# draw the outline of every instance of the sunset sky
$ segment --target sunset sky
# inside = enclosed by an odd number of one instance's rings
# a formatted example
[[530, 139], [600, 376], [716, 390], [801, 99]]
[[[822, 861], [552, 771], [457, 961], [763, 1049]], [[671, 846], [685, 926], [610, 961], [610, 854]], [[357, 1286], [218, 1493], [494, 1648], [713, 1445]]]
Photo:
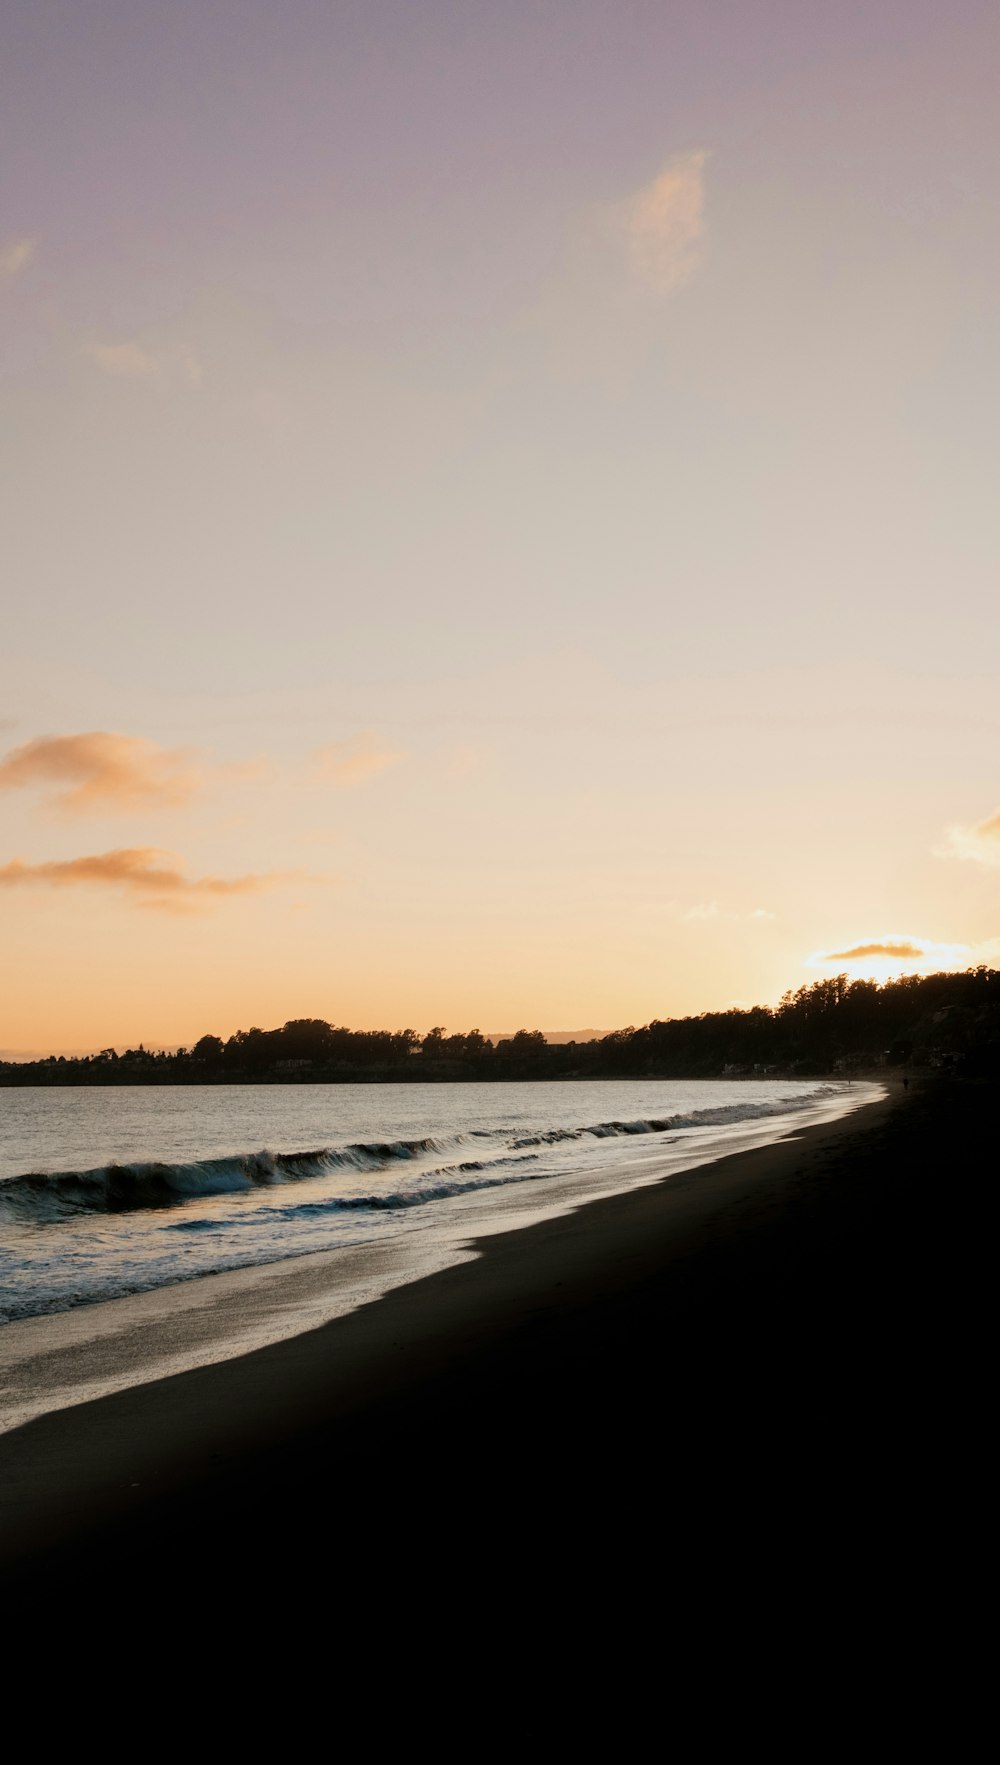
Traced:
[[11, 0], [0, 73], [0, 481], [4, 593], [0, 682], [0, 1052], [169, 1044], [308, 1014], [362, 1027], [604, 1028], [760, 1000], [837, 970], [877, 976], [1000, 960], [1000, 697], [996, 434], [1000, 404], [1000, 12], [984, 0], [547, 0], [283, 0]]

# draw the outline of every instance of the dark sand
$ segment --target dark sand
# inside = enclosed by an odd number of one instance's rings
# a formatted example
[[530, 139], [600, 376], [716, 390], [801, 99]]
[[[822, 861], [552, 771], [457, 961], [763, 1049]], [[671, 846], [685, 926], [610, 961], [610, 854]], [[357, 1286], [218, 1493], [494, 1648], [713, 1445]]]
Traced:
[[785, 1626], [850, 1601], [852, 1636], [920, 1598], [952, 1547], [931, 1518], [942, 1442], [953, 1457], [970, 1450], [970, 1423], [953, 1372], [965, 1292], [957, 1251], [985, 1220], [984, 1173], [994, 1162], [994, 1090], [954, 1083], [893, 1093], [840, 1122], [484, 1243], [480, 1259], [409, 1286], [321, 1329], [214, 1368], [201, 1369], [45, 1417], [0, 1440], [0, 1556], [8, 1606], [23, 1622], [86, 1610], [88, 1623], [113, 1625], [116, 1650], [129, 1648], [122, 1612], [140, 1627], [179, 1609], [200, 1626], [236, 1625], [248, 1641], [320, 1604], [329, 1646], [426, 1649], [429, 1661], [503, 1633], [513, 1644], [568, 1626], [668, 1636], [672, 1625], [764, 1625], [780, 1596]]

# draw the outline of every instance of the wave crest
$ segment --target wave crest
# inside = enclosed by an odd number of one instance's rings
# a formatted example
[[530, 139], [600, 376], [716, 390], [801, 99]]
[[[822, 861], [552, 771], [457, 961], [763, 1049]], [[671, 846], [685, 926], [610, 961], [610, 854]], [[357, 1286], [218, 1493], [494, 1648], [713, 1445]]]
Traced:
[[510, 1144], [519, 1147], [551, 1144], [588, 1137], [599, 1139], [677, 1131], [704, 1127], [734, 1125], [740, 1122], [793, 1113], [825, 1095], [833, 1094], [835, 1087], [822, 1086], [800, 1098], [720, 1106], [667, 1117], [624, 1121], [616, 1120], [573, 1128], [556, 1128], [514, 1140]]
[[345, 1147], [279, 1154], [264, 1150], [248, 1154], [173, 1164], [158, 1162], [116, 1163], [90, 1170], [27, 1174], [0, 1182], [0, 1219], [39, 1224], [54, 1223], [80, 1214], [115, 1213], [166, 1208], [201, 1197], [249, 1191], [253, 1188], [306, 1180], [349, 1170], [372, 1171], [445, 1150], [449, 1142], [428, 1138], [410, 1141], [361, 1143]]

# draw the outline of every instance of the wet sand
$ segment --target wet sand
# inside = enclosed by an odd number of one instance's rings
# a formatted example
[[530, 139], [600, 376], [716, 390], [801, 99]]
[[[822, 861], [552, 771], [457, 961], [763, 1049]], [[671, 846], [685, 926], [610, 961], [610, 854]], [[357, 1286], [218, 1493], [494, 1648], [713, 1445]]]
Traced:
[[561, 1616], [634, 1596], [650, 1585], [703, 1597], [721, 1574], [730, 1593], [766, 1572], [814, 1585], [866, 1564], [870, 1599], [910, 1585], [914, 1486], [923, 1487], [928, 1432], [961, 1442], [965, 1423], [947, 1364], [954, 1322], [941, 1315], [959, 1182], [967, 1185], [992, 1139], [992, 1091], [958, 1084], [891, 1096], [838, 1122], [482, 1243], [477, 1259], [438, 1273], [311, 1332], [255, 1352], [45, 1416], [0, 1439], [0, 1558], [9, 1600], [23, 1613], [86, 1593], [89, 1613], [162, 1611], [197, 1594], [217, 1618], [332, 1596], [335, 1632], [424, 1618], [430, 1593], [448, 1576], [463, 1585], [469, 1623], [496, 1627], [498, 1598], [517, 1599], [530, 1626], [557, 1608]]

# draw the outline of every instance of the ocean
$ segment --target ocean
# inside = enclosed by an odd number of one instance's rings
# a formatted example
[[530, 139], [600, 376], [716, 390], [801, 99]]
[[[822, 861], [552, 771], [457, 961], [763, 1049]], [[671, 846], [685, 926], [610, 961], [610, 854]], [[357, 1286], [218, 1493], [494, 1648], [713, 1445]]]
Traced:
[[479, 1225], [489, 1195], [505, 1214], [514, 1198], [522, 1215], [622, 1188], [759, 1139], [775, 1139], [804, 1120], [836, 1113], [861, 1097], [861, 1089], [806, 1081], [601, 1081], [550, 1083], [8, 1089], [0, 1091], [0, 1322], [118, 1298], [204, 1276], [426, 1231], [442, 1223]]

